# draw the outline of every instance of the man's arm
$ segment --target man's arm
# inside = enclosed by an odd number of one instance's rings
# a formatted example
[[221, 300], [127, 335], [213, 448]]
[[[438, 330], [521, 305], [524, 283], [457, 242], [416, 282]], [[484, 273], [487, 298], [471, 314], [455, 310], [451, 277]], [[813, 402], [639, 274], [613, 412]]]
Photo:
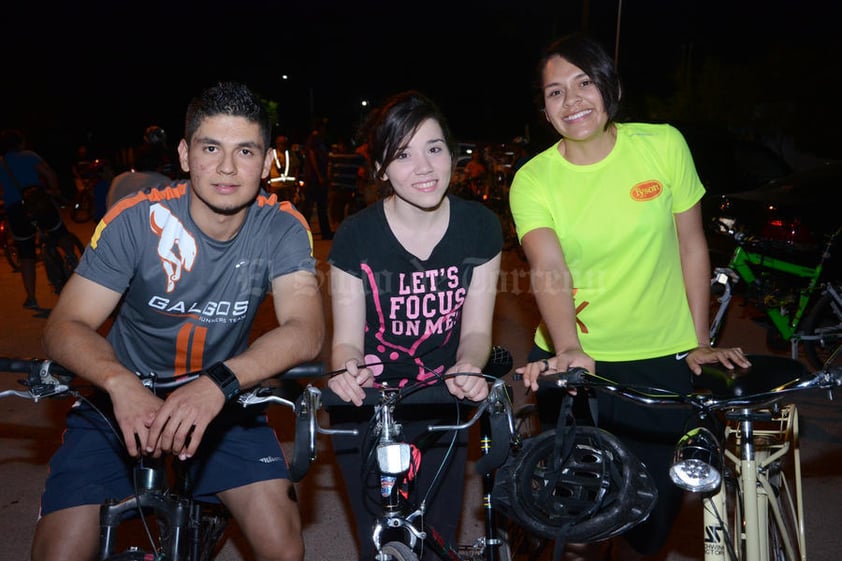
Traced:
[[325, 319], [322, 299], [317, 277], [313, 274], [302, 270], [275, 279], [272, 284], [274, 308], [279, 325], [255, 340], [244, 353], [225, 361], [226, 365], [235, 373], [242, 387], [250, 387], [301, 363], [316, 359], [321, 352], [325, 336]]
[[[321, 295], [316, 276], [308, 272], [300, 271], [275, 278], [272, 284], [274, 307], [279, 325], [258, 338], [241, 354], [223, 361], [225, 365], [233, 372], [242, 388], [253, 386], [295, 365], [315, 359], [320, 354], [325, 334], [325, 323]], [[206, 376], [201, 376], [196, 380], [179, 388], [169, 396], [157, 414], [145, 441], [146, 452], [173, 452], [184, 458], [193, 456], [209, 423], [221, 410], [225, 402], [225, 397], [215, 382]]]
[[111, 345], [98, 331], [120, 300], [120, 294], [78, 275], [73, 275], [63, 289], [58, 302], [49, 317], [42, 335], [42, 343], [48, 357], [107, 392], [113, 403], [115, 415], [130, 455], [138, 455], [139, 449], [135, 440], [136, 434], [142, 443], [147, 436], [148, 428], [162, 402], [142, 385], [137, 375], [124, 367], [118, 360]]

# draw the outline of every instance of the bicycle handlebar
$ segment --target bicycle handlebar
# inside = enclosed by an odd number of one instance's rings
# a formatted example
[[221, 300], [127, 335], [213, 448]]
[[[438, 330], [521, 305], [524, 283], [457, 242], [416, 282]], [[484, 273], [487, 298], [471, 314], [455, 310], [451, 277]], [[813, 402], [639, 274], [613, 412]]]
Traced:
[[[77, 376], [64, 367], [48, 359], [0, 357], [0, 372], [27, 373], [27, 378], [18, 382], [27, 387], [27, 391], [13, 390], [0, 391], [0, 398], [14, 396], [31, 399], [36, 402], [43, 398], [61, 395], [76, 395], [76, 391], [70, 386], [70, 381]], [[197, 371], [171, 378], [159, 380], [155, 374], [138, 374], [144, 386], [152, 390], [163, 389], [174, 389], [198, 378], [203, 371]], [[293, 367], [278, 376], [284, 379], [312, 378], [324, 374], [324, 365], [320, 363], [305, 363]]]
[[589, 388], [614, 394], [635, 402], [651, 406], [690, 406], [707, 411], [743, 408], [748, 409], [763, 408], [783, 398], [786, 394], [807, 390], [831, 390], [842, 387], [842, 368], [834, 368], [810, 372], [799, 362], [790, 358], [765, 355], [750, 355], [751, 368], [728, 370], [718, 364], [704, 365], [702, 374], [693, 378], [694, 386], [699, 392], [683, 394], [660, 388], [630, 384], [622, 384], [578, 368], [563, 372], [546, 374], [538, 378], [539, 387], [550, 388]]

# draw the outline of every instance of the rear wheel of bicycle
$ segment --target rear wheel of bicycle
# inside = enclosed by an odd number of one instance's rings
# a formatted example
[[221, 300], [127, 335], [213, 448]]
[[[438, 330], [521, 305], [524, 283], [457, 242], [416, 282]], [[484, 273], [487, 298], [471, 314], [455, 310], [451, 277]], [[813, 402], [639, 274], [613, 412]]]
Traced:
[[67, 280], [65, 273], [64, 260], [63, 256], [57, 247], [53, 247], [45, 246], [42, 254], [42, 258], [47, 278], [55, 293], [59, 293]]
[[80, 260], [85, 247], [79, 238], [71, 232], [67, 232], [65, 238], [57, 242], [49, 242], [44, 245], [42, 258], [47, 277], [55, 293], [60, 293], [64, 285], [73, 273]]
[[842, 307], [834, 298], [832, 294], [826, 292], [816, 303], [803, 322], [803, 333], [808, 336], [821, 336], [815, 340], [807, 339], [803, 341], [806, 356], [811, 366], [815, 369], [821, 369], [834, 352], [842, 346]]
[[418, 561], [418, 557], [414, 551], [407, 545], [401, 542], [389, 542], [381, 547], [381, 561]]

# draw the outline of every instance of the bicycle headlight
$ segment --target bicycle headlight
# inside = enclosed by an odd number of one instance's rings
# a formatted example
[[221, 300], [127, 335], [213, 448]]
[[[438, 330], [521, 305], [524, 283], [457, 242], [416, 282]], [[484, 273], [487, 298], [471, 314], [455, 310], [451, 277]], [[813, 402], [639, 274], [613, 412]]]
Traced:
[[679, 441], [676, 446], [672, 465], [669, 472], [672, 481], [679, 487], [692, 492], [706, 492], [715, 490], [721, 484], [721, 471], [722, 467], [720, 446], [716, 438], [707, 428], [697, 427], [685, 434]]
[[405, 443], [388, 443], [377, 446], [377, 458], [380, 471], [387, 474], [398, 474], [403, 473], [409, 470], [411, 455], [411, 448], [409, 444]]

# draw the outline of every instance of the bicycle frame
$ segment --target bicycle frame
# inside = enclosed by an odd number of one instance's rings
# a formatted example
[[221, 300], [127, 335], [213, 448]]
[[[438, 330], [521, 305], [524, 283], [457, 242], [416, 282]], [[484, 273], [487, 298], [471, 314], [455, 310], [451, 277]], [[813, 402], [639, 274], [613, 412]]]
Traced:
[[751, 251], [740, 245], [736, 249], [729, 265], [749, 286], [758, 280], [758, 275], [754, 268], [759, 267], [795, 276], [808, 281], [807, 286], [799, 291], [799, 295], [795, 313], [791, 315], [783, 312], [778, 308], [772, 307], [766, 308], [766, 313], [775, 327], [785, 340], [791, 340], [795, 334], [798, 326], [817, 287], [822, 273], [824, 258], [814, 267], [809, 267], [770, 257]]
[[[400, 439], [401, 425], [395, 421], [394, 412], [400, 397], [399, 389], [385, 388], [380, 392], [380, 403], [376, 412], [380, 434], [377, 445], [377, 464], [379, 471], [383, 515], [378, 519], [371, 537], [378, 554], [377, 559], [388, 560], [382, 552], [388, 530], [402, 530], [406, 544], [414, 551], [420, 551], [421, 542], [428, 544], [441, 559], [478, 559], [477, 554], [487, 561], [497, 561], [496, 546], [500, 545], [493, 523], [490, 496], [489, 474], [484, 473], [484, 501], [486, 516], [486, 535], [471, 547], [467, 558], [465, 549], [446, 542], [432, 525], [419, 526], [418, 522], [422, 519], [426, 508], [426, 504], [413, 505], [409, 499], [408, 488], [412, 479], [412, 450], [410, 444]], [[428, 431], [454, 431], [467, 429], [480, 419], [487, 408], [492, 407], [502, 408], [508, 413], [509, 435], [515, 434], [511, 416], [511, 403], [503, 381], [497, 379], [489, 391], [489, 398], [480, 405], [472, 417], [464, 423], [456, 425], [428, 425]], [[492, 438], [490, 431], [485, 430], [481, 438], [484, 454], [489, 454]]]
[[[769, 561], [769, 522], [776, 524], [786, 560], [807, 560], [804, 522], [804, 502], [801, 483], [800, 452], [798, 445], [798, 414], [795, 405], [789, 404], [775, 414], [757, 412], [746, 409], [726, 413], [726, 419], [733, 422], [725, 426], [725, 441], [734, 439], [734, 449], [741, 451], [738, 456], [729, 448], [724, 448], [724, 456], [734, 470], [742, 495], [741, 510], [727, 514], [726, 488], [724, 484], [712, 495], [703, 497], [703, 515], [705, 552], [704, 561], [721, 561], [738, 559]], [[728, 547], [735, 538], [724, 533], [723, 516], [736, 516], [733, 528], [743, 528], [744, 558]], [[779, 489], [775, 489], [770, 478], [779, 477], [776, 466], [791, 451], [793, 455], [794, 490], [789, 488], [785, 477], [780, 477]], [[778, 503], [778, 496], [786, 497], [789, 503], [782, 506], [794, 508], [795, 512], [784, 513]], [[798, 521], [795, 528], [786, 529], [785, 515], [791, 520]], [[755, 422], [766, 422], [771, 427], [758, 429]], [[789, 531], [795, 532], [795, 540], [791, 539]], [[794, 491], [795, 503], [791, 504]]]

